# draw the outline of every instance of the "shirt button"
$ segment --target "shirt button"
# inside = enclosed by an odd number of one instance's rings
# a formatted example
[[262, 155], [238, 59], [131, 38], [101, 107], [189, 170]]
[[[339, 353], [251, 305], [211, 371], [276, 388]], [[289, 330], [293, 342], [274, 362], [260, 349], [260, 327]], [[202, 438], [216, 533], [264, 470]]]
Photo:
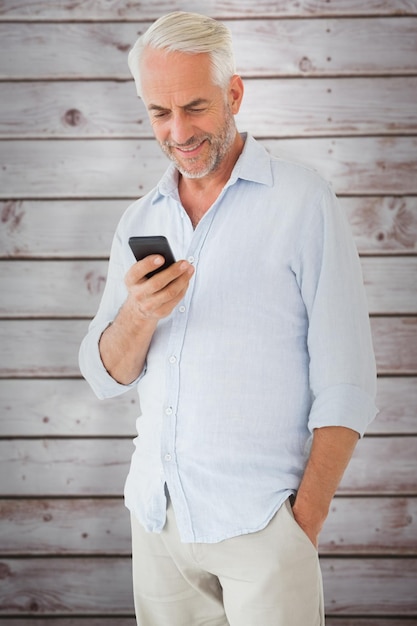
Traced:
[[194, 256], [189, 256], [188, 258], [188, 262], [192, 264], [193, 264], [195, 260]]
[[186, 307], [183, 305], [182, 304], [179, 308], [179, 312], [182, 313], [184, 313], [186, 311]]
[[167, 462], [171, 461], [172, 457], [170, 454], [165, 454], [164, 458]]
[[175, 364], [177, 360], [177, 358], [173, 355], [169, 358], [169, 362], [172, 364]]
[[165, 410], [165, 414], [169, 416], [170, 415], [172, 415], [173, 411], [172, 407], [167, 407]]

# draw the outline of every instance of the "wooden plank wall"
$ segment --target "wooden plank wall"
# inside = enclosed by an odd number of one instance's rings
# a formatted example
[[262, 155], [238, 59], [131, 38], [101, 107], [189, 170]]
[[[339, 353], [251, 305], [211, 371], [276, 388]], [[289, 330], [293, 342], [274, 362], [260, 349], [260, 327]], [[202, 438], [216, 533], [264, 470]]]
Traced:
[[103, 288], [111, 236], [122, 211], [157, 180], [167, 164], [154, 142], [144, 108], [136, 98], [125, 56], [138, 35], [155, 18], [173, 9], [197, 10], [226, 21], [233, 32], [239, 71], [245, 79], [246, 95], [238, 126], [260, 138], [271, 151], [312, 165], [331, 181], [351, 222], [361, 256], [370, 309], [379, 374], [379, 416], [359, 446], [333, 504], [319, 547], [325, 581], [327, 626], [409, 626], [417, 623], [417, 335], [417, 0], [306, 0], [158, 1], [100, 0], [70, 3], [50, 0], [1, 0], [0, 5], [0, 296], [1, 375], [0, 488], [0, 621], [15, 626], [133, 626], [128, 515], [123, 505], [122, 490], [130, 459], [138, 402], [135, 394], [102, 403], [95, 399], [78, 372], [78, 345], [97, 306]]

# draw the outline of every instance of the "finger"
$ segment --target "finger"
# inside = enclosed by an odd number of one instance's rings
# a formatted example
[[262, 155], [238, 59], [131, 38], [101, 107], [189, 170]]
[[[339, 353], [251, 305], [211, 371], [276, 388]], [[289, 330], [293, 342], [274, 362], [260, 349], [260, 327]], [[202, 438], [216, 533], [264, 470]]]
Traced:
[[131, 268], [128, 271], [125, 278], [125, 282], [128, 287], [133, 285], [145, 279], [148, 274], [164, 264], [164, 257], [161, 255], [151, 255], [133, 264]]
[[194, 272], [194, 269], [192, 265], [186, 261], [178, 261], [160, 272], [152, 276], [149, 280], [152, 281], [149, 286], [156, 291], [162, 290], [171, 283], [179, 279], [183, 278], [185, 282], [189, 282], [190, 278]]

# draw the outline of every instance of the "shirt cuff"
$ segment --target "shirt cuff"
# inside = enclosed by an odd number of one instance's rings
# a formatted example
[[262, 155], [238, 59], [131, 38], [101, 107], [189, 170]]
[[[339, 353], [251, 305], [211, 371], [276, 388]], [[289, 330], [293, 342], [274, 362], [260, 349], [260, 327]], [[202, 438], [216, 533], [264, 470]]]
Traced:
[[79, 364], [82, 375], [87, 381], [98, 398], [103, 399], [114, 397], [122, 394], [135, 387], [140, 379], [143, 375], [145, 370], [143, 370], [136, 380], [127, 385], [120, 384], [111, 376], [104, 366], [101, 357], [99, 349], [99, 341], [107, 325], [103, 329], [102, 327], [91, 329], [81, 344], [79, 355]]
[[310, 413], [308, 427], [312, 433], [314, 429], [329, 426], [341, 426], [349, 428], [359, 433], [360, 437], [363, 437], [367, 427], [374, 418], [378, 411], [375, 405], [373, 397], [359, 387], [348, 384], [340, 384], [325, 389], [321, 391], [314, 401]]

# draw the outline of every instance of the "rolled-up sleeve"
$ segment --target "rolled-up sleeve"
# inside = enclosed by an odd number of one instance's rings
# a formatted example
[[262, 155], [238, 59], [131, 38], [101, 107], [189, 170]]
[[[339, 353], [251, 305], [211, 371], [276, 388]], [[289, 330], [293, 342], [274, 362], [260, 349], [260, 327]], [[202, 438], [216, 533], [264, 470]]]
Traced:
[[338, 425], [348, 427], [356, 431], [362, 436], [377, 412], [375, 404], [376, 384], [376, 369], [367, 302], [359, 258], [348, 222], [333, 192], [328, 186], [317, 203], [310, 220], [305, 224], [300, 253], [299, 282], [308, 317], [308, 349], [310, 360], [310, 382], [313, 401], [309, 419], [309, 429]]
[[127, 296], [127, 292], [124, 282], [124, 278], [126, 270], [123, 260], [123, 254], [120, 236], [116, 231], [111, 250], [106, 284], [97, 314], [89, 325], [88, 331], [81, 344], [79, 352], [79, 366], [82, 374], [87, 381], [98, 398], [102, 399], [121, 395], [136, 385], [143, 373], [134, 381], [128, 385], [122, 385], [112, 378], [105, 368], [100, 356], [99, 345], [101, 336], [106, 329], [113, 321]]

